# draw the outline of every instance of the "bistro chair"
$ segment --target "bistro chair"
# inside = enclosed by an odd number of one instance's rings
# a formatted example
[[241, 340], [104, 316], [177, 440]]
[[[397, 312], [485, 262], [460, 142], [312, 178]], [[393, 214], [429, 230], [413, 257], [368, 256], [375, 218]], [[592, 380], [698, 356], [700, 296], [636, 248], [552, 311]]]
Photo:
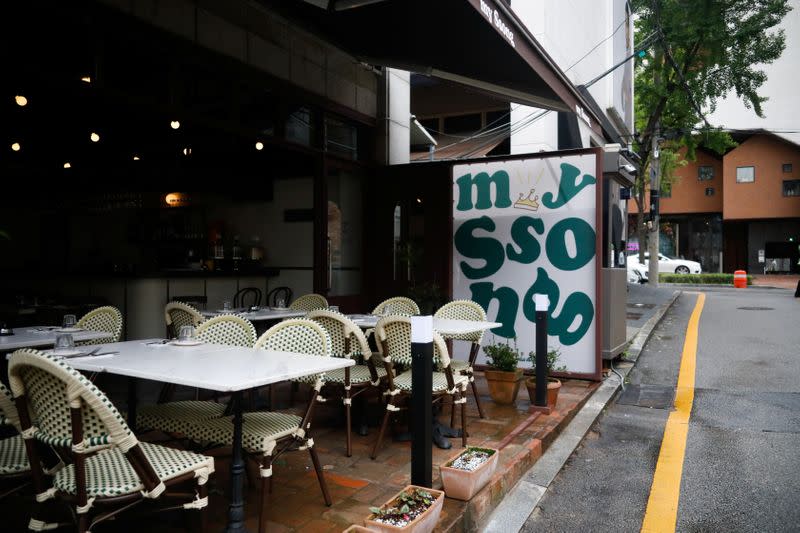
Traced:
[[395, 296], [387, 299], [378, 304], [373, 310], [371, 314], [380, 316], [385, 314], [400, 315], [406, 315], [411, 316], [420, 314], [420, 310], [417, 304], [410, 298], [402, 296]]
[[346, 453], [349, 458], [352, 454], [351, 427], [351, 409], [352, 399], [370, 388], [381, 390], [382, 379], [387, 375], [382, 363], [379, 369], [375, 366], [367, 340], [361, 328], [343, 314], [334, 311], [324, 310], [319, 310], [308, 313], [307, 318], [318, 322], [328, 333], [331, 340], [332, 349], [331, 356], [352, 359], [359, 359], [363, 357], [365, 363], [327, 372], [324, 378], [323, 395], [327, 400], [329, 389], [340, 386], [343, 390], [341, 396], [346, 414], [346, 441], [347, 449]]
[[[204, 525], [204, 509], [208, 502], [205, 484], [214, 470], [214, 458], [149, 443], [140, 443], [127, 425], [124, 419], [104, 393], [61, 359], [31, 349], [22, 349], [13, 353], [9, 365], [9, 380], [19, 413], [21, 428], [29, 461], [32, 467], [37, 502], [42, 503], [53, 498], [74, 506], [78, 532], [86, 532], [99, 523], [142, 501], [162, 498], [185, 498], [182, 508], [199, 511], [200, 523]], [[71, 454], [73, 463], [61, 469], [54, 475], [51, 487], [45, 487], [37, 450], [34, 439]], [[181, 492], [168, 492], [171, 487], [191, 481], [196, 487], [187, 494], [185, 487]], [[50, 529], [54, 526], [32, 519], [29, 527], [40, 530]]]
[[312, 293], [310, 294], [302, 295], [288, 306], [290, 310], [310, 312], [315, 310], [326, 309], [328, 308], [328, 303], [326, 298], [319, 294]]
[[[141, 407], [137, 412], [137, 428], [146, 428], [158, 430], [171, 435], [179, 434], [188, 435], [189, 428], [194, 424], [223, 416], [226, 411], [226, 405], [216, 401], [192, 400], [170, 401], [174, 390], [174, 385], [163, 390], [158, 404]], [[247, 347], [252, 347], [256, 337], [255, 329], [252, 323], [237, 315], [228, 314], [215, 316], [201, 323], [197, 328], [196, 335], [197, 339], [208, 343]]]
[[233, 309], [242, 308], [248, 309], [253, 306], [261, 306], [262, 292], [258, 287], [246, 287], [240, 289], [234, 294], [233, 301]]
[[24, 442], [20, 434], [21, 430], [18, 413], [10, 390], [0, 383], [0, 426], [13, 426], [15, 433], [0, 440], [0, 480], [7, 481], [15, 485], [0, 494], [0, 499], [15, 492], [28, 484], [31, 472], [30, 466], [26, 452]]
[[[327, 507], [332, 503], [310, 431], [313, 410], [323, 384], [324, 374], [309, 376], [313, 383], [313, 390], [303, 416], [279, 412], [248, 412], [243, 414], [242, 433], [242, 444], [248, 454], [260, 456], [261, 500], [259, 519], [259, 532], [266, 532], [266, 501], [272, 477], [272, 466], [277, 458], [286, 451], [308, 449]], [[331, 352], [331, 341], [325, 329], [315, 321], [304, 319], [293, 319], [276, 324], [259, 337], [254, 348], [291, 352], [328, 357]], [[196, 441], [230, 447], [233, 442], [233, 429], [232, 416], [205, 421], [189, 428], [191, 438]]]
[[[459, 340], [471, 342], [470, 352], [467, 360], [451, 359], [451, 366], [454, 372], [462, 374], [468, 377], [479, 413], [480, 418], [485, 418], [474, 379], [474, 366], [481, 347], [484, 330], [478, 330], [467, 334], [443, 335], [445, 339]], [[446, 304], [436, 311], [433, 317], [440, 318], [479, 321], [486, 321], [486, 311], [477, 303], [470, 300], [456, 300]]]
[[[372, 460], [376, 458], [392, 413], [402, 410], [401, 402], [409, 397], [412, 391], [411, 366], [412, 361], [411, 348], [411, 321], [409, 317], [391, 316], [380, 319], [375, 328], [375, 336], [387, 375], [387, 392], [388, 400], [381, 427], [371, 455]], [[466, 399], [465, 393], [468, 381], [467, 376], [453, 373], [447, 347], [441, 335], [434, 331], [433, 336], [434, 353], [433, 360], [432, 394], [434, 403], [439, 402], [445, 397], [451, 397], [453, 406], [452, 425], [456, 406], [461, 405], [462, 445], [467, 446], [466, 411], [465, 412]], [[408, 369], [400, 374], [400, 368]]]
[[278, 300], [282, 299], [285, 305], [289, 305], [291, 301], [293, 292], [289, 287], [285, 286], [282, 286], [271, 289], [267, 294], [265, 304], [271, 307], [278, 307]]
[[197, 327], [204, 319], [201, 313], [194, 307], [186, 303], [179, 301], [174, 301], [166, 303], [164, 311], [167, 329], [169, 338], [176, 338], [181, 326], [189, 325]]
[[104, 306], [95, 309], [87, 313], [77, 321], [76, 326], [77, 327], [92, 331], [106, 332], [111, 334], [111, 338], [88, 340], [75, 344], [86, 345], [103, 344], [115, 342], [119, 342], [121, 337], [123, 321], [122, 316], [119, 310], [112, 306]]

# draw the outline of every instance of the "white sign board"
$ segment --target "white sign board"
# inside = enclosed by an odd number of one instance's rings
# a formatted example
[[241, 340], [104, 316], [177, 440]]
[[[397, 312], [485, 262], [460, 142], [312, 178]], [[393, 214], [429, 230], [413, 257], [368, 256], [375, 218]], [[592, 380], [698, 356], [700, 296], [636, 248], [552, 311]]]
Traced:
[[[561, 356], [556, 366], [566, 366], [569, 372], [598, 375], [599, 353], [597, 309], [597, 272], [599, 268], [597, 250], [598, 210], [597, 155], [593, 152], [575, 155], [509, 160], [453, 166], [453, 298], [475, 300], [487, 310], [488, 319], [504, 324], [483, 336], [483, 345], [515, 339], [517, 346], [525, 356], [535, 349], [535, 294], [546, 295], [549, 299], [548, 322], [548, 349], [559, 349]], [[485, 356], [481, 350], [479, 362], [485, 362]], [[525, 360], [519, 366], [530, 366]]]

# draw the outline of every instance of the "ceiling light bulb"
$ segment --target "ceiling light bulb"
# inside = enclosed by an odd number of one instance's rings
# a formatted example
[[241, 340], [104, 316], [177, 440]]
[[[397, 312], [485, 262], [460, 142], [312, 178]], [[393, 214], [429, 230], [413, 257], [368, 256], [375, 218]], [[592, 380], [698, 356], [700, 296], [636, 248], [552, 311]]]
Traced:
[[11, 145], [11, 149], [16, 152], [20, 151], [21, 147], [20, 143], [16, 142]]
[[183, 154], [187, 156], [190, 155], [191, 155], [192, 151], [190, 147], [185, 147], [183, 150]]
[[91, 141], [96, 143], [97, 142], [100, 140], [100, 136], [96, 132], [92, 132], [90, 136]]
[[170, 125], [172, 129], [176, 130], [180, 128], [180, 123], [178, 120], [175, 120], [171, 121]]
[[92, 81], [90, 76], [83, 76], [82, 78], [81, 76], [81, 81], [85, 82], [86, 83], [91, 83], [91, 81]]
[[16, 94], [15, 99], [16, 104], [22, 107], [26, 106], [28, 102], [26, 97], [22, 95], [17, 95]]
[[264, 144], [260, 141], [259, 141], [255, 143], [255, 148], [260, 151], [263, 150], [264, 146]]
[[134, 155], [133, 158], [134, 161], [139, 161], [140, 159], [141, 158], [137, 155]]
[[417, 198], [416, 200], [418, 204], [421, 204], [422, 203], [422, 199], [421, 198]]
[[65, 162], [63, 166], [63, 168], [67, 169], [71, 168], [71, 166], [70, 162]]

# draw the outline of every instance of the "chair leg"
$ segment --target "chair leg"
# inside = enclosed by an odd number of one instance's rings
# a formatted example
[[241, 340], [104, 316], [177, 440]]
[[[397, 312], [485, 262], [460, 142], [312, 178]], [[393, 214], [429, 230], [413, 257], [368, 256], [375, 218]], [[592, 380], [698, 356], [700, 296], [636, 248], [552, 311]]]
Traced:
[[456, 408], [457, 404], [456, 404], [454, 396], [450, 395], [451, 405], [451, 412], [450, 423], [450, 427], [455, 427]]
[[485, 416], [481, 404], [478, 393], [476, 384], [473, 376], [471, 376], [470, 384], [472, 389], [473, 395], [475, 399], [480, 418], [484, 420]]
[[322, 490], [324, 499], [327, 506], [331, 506], [332, 502], [324, 476], [318, 457], [316, 450], [313, 446], [309, 446], [308, 450], [310, 454], [320, 486]]
[[268, 495], [272, 489], [272, 477], [271, 472], [272, 456], [263, 456], [261, 462], [261, 468], [270, 472], [268, 476], [261, 474], [261, 501], [259, 513], [259, 525], [258, 529], [259, 533], [267, 533], [266, 514]]
[[[201, 533], [205, 533], [207, 531], [208, 513], [208, 505], [198, 510], [196, 518], [197, 520], [197, 524], [193, 529]], [[205, 498], [208, 496], [207, 483], [200, 485], [198, 483], [198, 495], [200, 499]]]
[[391, 398], [386, 408], [385, 413], [380, 430], [371, 455], [371, 459], [375, 459], [377, 455], [377, 452], [382, 442], [388, 423], [392, 411], [388, 407], [393, 404]]
[[86, 513], [78, 515], [78, 533], [86, 533], [88, 530], [88, 517]]
[[461, 404], [461, 417], [462, 439], [462, 446], [465, 447], [467, 446], [467, 438], [468, 436], [466, 424], [466, 390], [463, 390], [461, 394], [463, 395], [463, 400], [464, 400]]
[[351, 407], [352, 399], [350, 395], [350, 389], [347, 387], [345, 387], [345, 395], [344, 402], [346, 418], [346, 435], [347, 457], [351, 457], [352, 453], [351, 418]]

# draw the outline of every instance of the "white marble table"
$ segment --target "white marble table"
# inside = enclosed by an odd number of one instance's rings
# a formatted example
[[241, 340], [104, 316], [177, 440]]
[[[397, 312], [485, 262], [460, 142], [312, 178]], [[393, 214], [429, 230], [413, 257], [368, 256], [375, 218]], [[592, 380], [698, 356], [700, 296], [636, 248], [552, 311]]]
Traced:
[[[21, 348], [29, 348], [52, 347], [55, 343], [56, 336], [60, 329], [46, 326], [27, 326], [29, 327], [14, 328], [14, 334], [7, 336], [0, 336], [0, 352], [12, 351]], [[74, 332], [70, 331], [73, 337], [76, 342], [99, 339], [110, 339], [113, 334], [106, 332], [84, 330]]]
[[306, 312], [302, 311], [297, 311], [286, 308], [281, 309], [273, 308], [261, 308], [257, 311], [250, 312], [243, 309], [233, 309], [229, 311], [215, 310], [217, 311], [202, 311], [201, 314], [206, 317], [211, 317], [225, 313], [234, 313], [248, 320], [255, 322], [261, 321], [280, 320], [287, 318], [293, 318], [305, 316]]
[[194, 346], [180, 346], [151, 339], [104, 344], [99, 352], [119, 352], [115, 354], [69, 358], [68, 364], [78, 370], [89, 372], [104, 372], [131, 377], [128, 406], [128, 425], [135, 426], [137, 397], [134, 377], [232, 393], [234, 433], [231, 473], [231, 494], [226, 531], [244, 531], [244, 499], [242, 493], [244, 466], [242, 458], [242, 391], [294, 378], [352, 366], [356, 361], [349, 359], [202, 343]]
[[[486, 330], [501, 326], [502, 324], [498, 322], [449, 319], [433, 317], [433, 329], [446, 338], [450, 336], [463, 334]], [[382, 317], [375, 315], [352, 314], [348, 315], [355, 324], [362, 328], [374, 328], [378, 322]]]

